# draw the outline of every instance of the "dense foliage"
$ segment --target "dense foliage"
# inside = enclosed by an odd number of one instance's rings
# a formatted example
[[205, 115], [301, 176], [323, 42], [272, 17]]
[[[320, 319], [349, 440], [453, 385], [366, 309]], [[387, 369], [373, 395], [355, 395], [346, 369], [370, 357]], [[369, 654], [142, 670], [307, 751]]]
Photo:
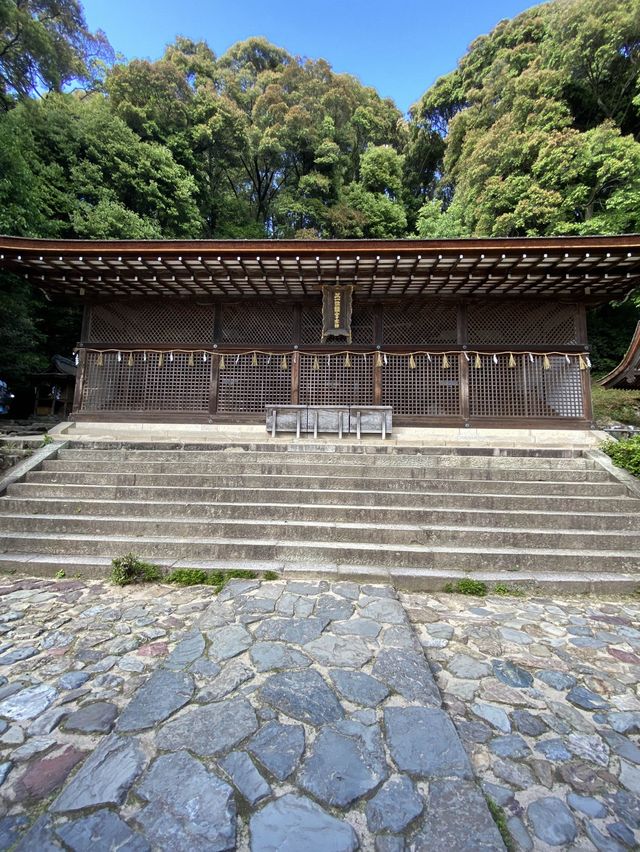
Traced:
[[640, 64], [640, 2], [636, 0], [553, 0], [498, 25], [492, 33], [475, 41], [454, 72], [438, 80], [413, 109], [416, 141], [446, 135], [438, 186], [418, 212], [418, 232], [424, 236], [442, 234], [508, 236], [522, 235], [618, 233], [640, 231], [640, 93], [638, 87]]
[[90, 87], [101, 79], [105, 64], [113, 60], [113, 52], [103, 32], [92, 33], [88, 30], [80, 0], [0, 0], [0, 108], [9, 109], [18, 100], [28, 98], [47, 91], [61, 91], [65, 85], [74, 82]]
[[640, 436], [634, 436], [634, 437], [617, 441], [614, 440], [606, 442], [602, 445], [603, 451], [608, 455], [616, 465], [625, 469], [636, 476], [640, 478]]
[[[115, 60], [104, 34], [89, 32], [79, 0], [0, 0], [0, 232], [26, 236], [95, 238], [202, 237], [424, 237], [612, 233], [640, 231], [640, 0], [557, 0], [532, 8], [476, 40], [455, 70], [434, 83], [405, 118], [392, 103], [350, 75], [334, 73], [326, 60], [300, 59], [261, 38], [250, 38], [217, 57], [205, 43], [178, 37], [158, 62]], [[72, 346], [76, 316], [71, 308], [55, 313], [22, 283], [4, 276], [0, 296], [0, 375], [18, 383], [56, 349]], [[596, 366], [604, 370], [620, 360], [639, 310], [631, 301], [620, 311], [608, 309], [592, 318]]]

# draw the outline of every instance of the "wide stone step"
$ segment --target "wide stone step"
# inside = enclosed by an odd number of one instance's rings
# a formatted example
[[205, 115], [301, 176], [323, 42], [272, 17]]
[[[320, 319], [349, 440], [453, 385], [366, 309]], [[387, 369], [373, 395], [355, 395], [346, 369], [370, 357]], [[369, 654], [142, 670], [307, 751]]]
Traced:
[[606, 471], [592, 469], [530, 468], [513, 465], [511, 467], [428, 465], [410, 466], [353, 464], [349, 463], [302, 463], [294, 459], [274, 462], [259, 462], [242, 458], [235, 460], [224, 456], [219, 460], [200, 459], [191, 463], [181, 459], [171, 462], [113, 462], [50, 460], [43, 463], [42, 470], [48, 472], [95, 473], [164, 474], [171, 475], [241, 474], [254, 475], [274, 474], [308, 476], [333, 476], [339, 468], [341, 476], [364, 477], [418, 479], [431, 478], [453, 479], [536, 480], [604, 482], [610, 478]]
[[[17, 532], [47, 533], [75, 535], [89, 531], [98, 536], [116, 536], [139, 537], [160, 536], [179, 539], [197, 538], [224, 539], [245, 539], [281, 542], [302, 539], [313, 545], [319, 542], [362, 543], [385, 546], [408, 545], [423, 547], [455, 545], [478, 548], [507, 547], [535, 548], [547, 543], [550, 531], [537, 527], [529, 528], [487, 527], [455, 525], [450, 526], [427, 523], [418, 525], [373, 523], [328, 523], [305, 520], [282, 520], [235, 518], [151, 518], [107, 517], [96, 515], [79, 515], [72, 517], [61, 515], [18, 515], [2, 514], [0, 518], [0, 530], [3, 538]], [[632, 551], [640, 566], [640, 531], [569, 530], [554, 528], [553, 538], [558, 547], [569, 549]]]
[[597, 530], [636, 530], [640, 535], [640, 502], [628, 501], [623, 512], [592, 512], [584, 510], [577, 512], [543, 509], [537, 505], [535, 511], [511, 507], [507, 509], [460, 508], [453, 500], [449, 507], [435, 505], [430, 501], [421, 500], [421, 506], [411, 505], [400, 506], [339, 504], [323, 505], [299, 501], [287, 503], [246, 502], [254, 497], [253, 493], [240, 502], [144, 501], [124, 499], [73, 499], [36, 497], [24, 499], [10, 497], [0, 498], [0, 515], [61, 516], [92, 515], [101, 517], [186, 519], [235, 518], [281, 521], [310, 521], [326, 523], [359, 523], [456, 525], [491, 527]]
[[[232, 564], [223, 560], [212, 561], [158, 559], [154, 562], [168, 571], [181, 567], [191, 567], [211, 572], [232, 567], [260, 571], [277, 571], [284, 579], [341, 580], [353, 580], [357, 582], [387, 582], [404, 591], [440, 591], [451, 584], [469, 576], [466, 571], [449, 569], [387, 567], [379, 565], [290, 563], [272, 560], [244, 562], [236, 560]], [[515, 575], [510, 569], [477, 570], [473, 576], [491, 586], [498, 584], [543, 591], [557, 595], [573, 593], [631, 593], [637, 588], [637, 574], [620, 572], [614, 573], [600, 572], [590, 575], [576, 571], [572, 572], [519, 570]], [[0, 574], [19, 572], [33, 576], [51, 577], [63, 572], [68, 576], [99, 579], [107, 577], [111, 570], [111, 557], [79, 556], [68, 554], [34, 554], [16, 552], [0, 554]]]
[[432, 453], [416, 452], [411, 454], [394, 452], [384, 453], [344, 453], [331, 446], [330, 451], [306, 452], [297, 451], [281, 452], [251, 452], [227, 449], [199, 452], [185, 450], [170, 452], [159, 450], [87, 450], [61, 449], [57, 457], [64, 462], [155, 463], [190, 463], [249, 460], [255, 463], [317, 464], [332, 463], [355, 465], [403, 467], [419, 466], [476, 467], [517, 467], [585, 470], [595, 468], [595, 464], [590, 458], [557, 458], [544, 456], [458, 455], [447, 453]]
[[[519, 572], [548, 572], [589, 574], [637, 572], [640, 567], [637, 552], [553, 548], [495, 547], [479, 549], [475, 547], [403, 545], [385, 546], [371, 542], [346, 542], [272, 541], [240, 539], [201, 538], [185, 540], [159, 536], [152, 537], [106, 536], [91, 534], [66, 535], [31, 532], [13, 532], [2, 536], [2, 552], [6, 554], [21, 553], [35, 557], [42, 554], [59, 555], [113, 557], [132, 552], [145, 559], [180, 560], [187, 565], [196, 560], [222, 560], [228, 563], [253, 560], [292, 563], [319, 564], [379, 566], [396, 569], [405, 568], [474, 573], [485, 570], [510, 572], [515, 583]], [[4, 564], [11, 564], [9, 557]]]
[[475, 508], [479, 510], [552, 512], [563, 511], [577, 517], [583, 513], [608, 513], [610, 517], [616, 517], [618, 513], [638, 517], [640, 513], [640, 501], [629, 497], [554, 495], [542, 491], [538, 494], [510, 493], [509, 483], [491, 483], [493, 489], [498, 484], [505, 487], [486, 494], [481, 484], [474, 482], [475, 491], [407, 491], [310, 488], [259, 488], [128, 486], [53, 484], [46, 482], [20, 482], [9, 486], [7, 494], [16, 499], [59, 499], [67, 501], [84, 500], [88, 502], [109, 501], [139, 505], [161, 503], [166, 500], [171, 505], [207, 505], [218, 502], [236, 505], [251, 502], [263, 507], [264, 512], [269, 505], [286, 504], [303, 499], [306, 505], [318, 506], [353, 505], [378, 508], [406, 507], [419, 510]]
[[505, 475], [492, 480], [435, 476], [420, 478], [361, 476], [328, 475], [270, 474], [193, 474], [93, 473], [68, 472], [42, 470], [29, 472], [27, 482], [68, 484], [135, 485], [139, 486], [152, 485], [171, 487], [177, 486], [240, 487], [250, 488], [286, 486], [302, 490], [308, 488], [363, 488], [369, 490], [417, 490], [482, 491], [507, 493], [594, 494], [616, 496], [627, 493], [623, 485], [604, 476], [599, 482], [530, 478], [516, 475], [514, 480]]
[[392, 440], [352, 439], [338, 439], [337, 434], [332, 441], [325, 438], [315, 441], [308, 437], [298, 441], [291, 436], [286, 439], [275, 441], [266, 436], [261, 440], [234, 440], [227, 438], [217, 441], [196, 442], [180, 440], [173, 441], [71, 440], [65, 448], [65, 452], [156, 452], [170, 455], [179, 452], [190, 453], [239, 452], [278, 454], [297, 454], [404, 455], [508, 456], [567, 459], [584, 457], [582, 446], [555, 447], [542, 443], [518, 447], [507, 443], [503, 447], [499, 441], [490, 446], [478, 442], [473, 437], [467, 444], [407, 443], [396, 444]]

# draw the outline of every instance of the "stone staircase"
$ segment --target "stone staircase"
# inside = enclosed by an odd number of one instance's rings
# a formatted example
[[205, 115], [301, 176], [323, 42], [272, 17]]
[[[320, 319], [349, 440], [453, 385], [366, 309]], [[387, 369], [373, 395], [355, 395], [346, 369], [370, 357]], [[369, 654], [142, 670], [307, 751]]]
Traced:
[[568, 591], [636, 588], [640, 566], [640, 500], [593, 458], [576, 450], [448, 450], [431, 447], [393, 447], [380, 444], [235, 444], [171, 446], [83, 442], [70, 445], [10, 488], [0, 502], [0, 571], [97, 576], [108, 574], [112, 557], [131, 552], [169, 567], [267, 567], [295, 576], [390, 581], [403, 588], [428, 591], [465, 576], [512, 585], [547, 584]]

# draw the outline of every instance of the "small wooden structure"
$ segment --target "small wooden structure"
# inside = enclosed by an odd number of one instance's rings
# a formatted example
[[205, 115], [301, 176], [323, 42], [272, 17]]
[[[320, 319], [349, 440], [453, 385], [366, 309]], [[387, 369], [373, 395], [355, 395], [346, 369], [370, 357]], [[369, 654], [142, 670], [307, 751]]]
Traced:
[[599, 381], [599, 384], [606, 388], [633, 389], [640, 390], [640, 320], [636, 327], [633, 337], [625, 354], [621, 361], [615, 368]]
[[[590, 386], [586, 308], [622, 297], [640, 282], [640, 236], [370, 241], [66, 241], [0, 237], [0, 266], [21, 275], [46, 292], [83, 300], [86, 310], [78, 346], [79, 370], [73, 414], [76, 419], [263, 423], [267, 406], [338, 407], [389, 407], [396, 425], [499, 426], [583, 428], [591, 422]], [[335, 288], [334, 298], [323, 315], [322, 300], [327, 287]]]
[[54, 355], [47, 371], [35, 374], [31, 377], [35, 386], [34, 416], [57, 416], [64, 419], [70, 415], [73, 407], [74, 394], [77, 368], [73, 360], [60, 355]]

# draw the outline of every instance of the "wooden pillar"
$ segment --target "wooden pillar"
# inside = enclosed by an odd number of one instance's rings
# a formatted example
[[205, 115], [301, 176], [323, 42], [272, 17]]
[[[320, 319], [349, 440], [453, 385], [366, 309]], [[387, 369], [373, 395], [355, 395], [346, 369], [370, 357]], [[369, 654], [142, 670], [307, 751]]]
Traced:
[[83, 387], [85, 378], [86, 362], [86, 351], [83, 347], [78, 350], [78, 356], [79, 360], [76, 375], [72, 414], [81, 410], [82, 404]]
[[83, 307], [82, 323], [78, 351], [78, 366], [76, 372], [76, 376], [72, 406], [71, 415], [81, 410], [87, 360], [85, 346], [89, 341], [91, 333], [92, 305], [86, 301]]
[[575, 306], [576, 310], [574, 316], [576, 339], [578, 343], [586, 346], [588, 343], [588, 338], [586, 308], [584, 304], [578, 304]]
[[464, 346], [468, 345], [468, 315], [467, 304], [459, 303], [457, 307], [457, 341], [460, 346]]
[[298, 303], [293, 305], [293, 343], [298, 345], [303, 341], [301, 340], [302, 334], [302, 305]]
[[383, 383], [384, 379], [383, 374], [383, 366], [377, 363], [378, 359], [377, 354], [372, 356], [374, 358], [373, 373], [373, 405], [379, 406], [382, 405], [383, 389]]
[[[373, 397], [372, 404], [378, 406], [382, 405], [383, 388], [383, 366], [377, 364], [378, 358], [376, 353], [373, 357]], [[378, 346], [382, 346], [384, 338], [384, 307], [383, 303], [378, 303], [374, 309], [374, 343]]]
[[219, 378], [219, 361], [220, 355], [216, 354], [214, 355], [210, 356], [209, 389], [209, 416], [215, 415], [217, 412], [218, 386]]
[[583, 414], [584, 418], [590, 421], [593, 419], [593, 414], [591, 390], [591, 377], [590, 370], [587, 369], [581, 372], [582, 380]]
[[470, 416], [470, 397], [469, 393], [470, 363], [463, 352], [458, 355], [459, 384], [460, 406], [460, 412], [466, 423]]
[[[470, 389], [469, 385], [470, 375], [469, 362], [463, 353], [458, 354], [459, 385], [460, 412], [466, 423], [469, 419], [470, 415]], [[468, 345], [468, 312], [466, 304], [459, 303], [457, 309], [457, 338], [458, 344], [466, 350]]]
[[377, 303], [374, 307], [374, 343], [377, 345], [383, 345], [384, 308], [383, 303]]
[[92, 306], [88, 303], [84, 304], [81, 329], [80, 345], [86, 345], [89, 341], [91, 324]]
[[[586, 308], [584, 304], [578, 304], [576, 307], [575, 322], [576, 330], [576, 338], [579, 344], [582, 344], [577, 348], [588, 350], [588, 338]], [[583, 415], [585, 419], [591, 421], [593, 417], [591, 389], [591, 375], [588, 369], [581, 372], [582, 383]]]
[[299, 405], [300, 364], [300, 351], [294, 351], [292, 356], [291, 371], [291, 405]]
[[212, 337], [212, 342], [216, 344], [220, 342], [222, 335], [222, 305], [220, 302], [216, 302], [214, 306]]

